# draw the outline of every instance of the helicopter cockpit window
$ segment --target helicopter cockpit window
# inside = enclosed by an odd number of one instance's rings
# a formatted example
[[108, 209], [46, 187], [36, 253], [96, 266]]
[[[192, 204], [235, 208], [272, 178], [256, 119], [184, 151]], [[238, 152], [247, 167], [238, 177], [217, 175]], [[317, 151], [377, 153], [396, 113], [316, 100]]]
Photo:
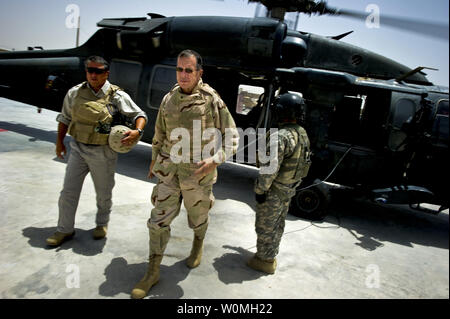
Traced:
[[151, 75], [150, 84], [150, 91], [148, 103], [150, 108], [159, 109], [162, 100], [165, 94], [167, 94], [177, 82], [176, 78], [176, 74], [175, 67], [169, 66], [160, 65], [154, 67]]
[[238, 90], [238, 94], [236, 108], [236, 113], [239, 114], [246, 115], [257, 105], [261, 95], [264, 93], [264, 88], [255, 86], [245, 85], [239, 85]]

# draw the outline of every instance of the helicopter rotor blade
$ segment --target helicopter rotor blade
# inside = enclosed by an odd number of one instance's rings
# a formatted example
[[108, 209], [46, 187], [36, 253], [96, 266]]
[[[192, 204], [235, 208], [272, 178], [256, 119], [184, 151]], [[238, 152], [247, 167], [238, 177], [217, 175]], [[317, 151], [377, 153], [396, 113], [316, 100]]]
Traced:
[[[415, 20], [406, 18], [397, 17], [382, 15], [380, 15], [379, 24], [381, 28], [383, 25], [396, 28], [403, 30], [421, 34], [429, 36], [443, 40], [449, 40], [449, 25], [447, 24], [435, 23], [424, 21]], [[355, 18], [361, 20], [366, 20], [369, 18], [369, 14], [364, 12], [359, 12], [351, 10], [341, 9], [333, 9], [337, 12], [334, 14], [346, 17]]]
[[[281, 19], [285, 12], [295, 12], [295, 11], [309, 15], [317, 14], [322, 15], [326, 14], [352, 18], [364, 21], [366, 21], [372, 17], [369, 13], [345, 9], [334, 8], [328, 6], [326, 1], [302, 0], [248, 0], [248, 3], [259, 3], [263, 5], [269, 10], [282, 9], [281, 18], [278, 16], [273, 16], [280, 19]], [[427, 36], [443, 40], [449, 40], [449, 25], [444, 23], [438, 23], [394, 16], [384, 15], [379, 15], [379, 23], [380, 27], [386, 26]], [[219, 2], [224, 0], [215, 0]]]

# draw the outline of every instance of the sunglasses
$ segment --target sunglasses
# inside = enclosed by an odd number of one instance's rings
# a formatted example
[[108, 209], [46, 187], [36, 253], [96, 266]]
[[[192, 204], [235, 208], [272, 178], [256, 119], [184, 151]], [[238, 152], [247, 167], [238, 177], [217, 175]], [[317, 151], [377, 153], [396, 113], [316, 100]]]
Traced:
[[184, 69], [180, 67], [176, 67], [176, 71], [180, 73], [182, 73], [184, 71], [189, 74], [193, 73], [194, 71], [193, 69], [189, 68], [184, 68]]
[[86, 70], [88, 73], [102, 74], [106, 72], [107, 70], [108, 69], [103, 69], [92, 67], [87, 67]]

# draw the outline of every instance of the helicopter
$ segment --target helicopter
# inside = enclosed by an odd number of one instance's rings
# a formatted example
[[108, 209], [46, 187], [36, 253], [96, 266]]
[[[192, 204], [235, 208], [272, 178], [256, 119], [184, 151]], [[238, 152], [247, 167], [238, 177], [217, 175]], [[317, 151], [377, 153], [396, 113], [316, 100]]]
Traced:
[[[358, 16], [358, 14], [328, 7], [325, 1], [297, 0], [249, 0], [267, 6], [268, 17], [249, 18], [214, 16], [167, 16], [149, 12], [145, 17], [106, 18], [96, 23], [99, 28], [83, 45], [71, 49], [0, 52], [0, 96], [59, 112], [65, 95], [69, 88], [85, 80], [84, 60], [91, 55], [100, 55], [110, 61], [110, 81], [124, 89], [147, 114], [149, 121], [141, 141], [151, 143], [154, 132], [154, 123], [162, 98], [176, 83], [175, 69], [177, 53], [187, 48], [197, 51], [203, 56], [204, 81], [214, 87], [228, 106], [237, 126], [243, 129], [269, 128], [274, 124], [272, 110], [277, 96], [285, 92], [296, 92], [305, 99], [307, 107], [304, 125], [311, 142], [312, 164], [308, 175], [299, 187], [291, 205], [290, 213], [303, 218], [316, 219], [325, 217], [332, 192], [336, 189], [350, 192], [383, 204], [408, 204], [414, 208], [421, 209], [420, 203], [431, 203], [439, 206], [439, 212], [448, 208], [448, 88], [432, 84], [423, 73], [425, 66], [412, 69], [381, 55], [341, 41], [347, 34], [329, 37], [289, 29], [284, 20], [285, 12], [299, 12], [318, 15], [335, 14]], [[244, 136], [240, 138], [239, 150], [250, 150], [249, 139]], [[257, 165], [257, 161], [246, 155], [244, 164]], [[27, 77], [25, 96], [23, 78]]]

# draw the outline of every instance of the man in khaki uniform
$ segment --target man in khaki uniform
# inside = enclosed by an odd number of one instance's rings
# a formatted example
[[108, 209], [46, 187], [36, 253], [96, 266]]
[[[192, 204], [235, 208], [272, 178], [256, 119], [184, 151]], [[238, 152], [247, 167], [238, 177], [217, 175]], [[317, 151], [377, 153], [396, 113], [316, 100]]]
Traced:
[[[150, 246], [148, 271], [142, 280], [136, 285], [131, 294], [133, 298], [144, 298], [149, 290], [159, 279], [159, 269], [165, 249], [170, 237], [170, 224], [179, 213], [183, 199], [188, 215], [188, 225], [194, 232], [193, 246], [186, 265], [191, 268], [197, 267], [201, 261], [203, 242], [208, 226], [208, 213], [214, 203], [212, 188], [217, 178], [217, 166], [237, 151], [239, 135], [234, 121], [225, 104], [216, 91], [202, 81], [201, 77], [203, 73], [201, 56], [193, 50], [185, 50], [178, 55], [176, 71], [178, 84], [163, 98], [157, 117], [152, 145], [152, 158], [148, 177], [158, 177], [158, 183], [153, 189], [151, 200], [154, 207], [151, 212], [151, 217], [147, 222], [150, 238]], [[220, 147], [212, 148], [215, 143], [221, 143]], [[217, 134], [205, 134], [209, 130]], [[180, 143], [187, 147], [179, 149]], [[177, 138], [181, 135], [181, 141]]]
[[256, 216], [255, 227], [257, 235], [257, 253], [247, 262], [248, 266], [256, 270], [271, 274], [275, 273], [276, 265], [275, 257], [278, 253], [280, 243], [284, 230], [286, 215], [289, 209], [291, 199], [296, 193], [296, 188], [307, 174], [310, 166], [310, 143], [306, 131], [296, 123], [298, 117], [302, 123], [304, 115], [304, 101], [299, 95], [287, 93], [280, 96], [276, 102], [275, 107], [279, 125], [277, 143], [273, 145], [268, 144], [268, 153], [273, 146], [277, 148], [276, 170], [270, 174], [264, 174], [261, 169], [254, 188], [256, 201]]
[[100, 56], [91, 56], [85, 61], [86, 73], [86, 81], [71, 88], [65, 96], [61, 113], [57, 116], [58, 126], [58, 134], [56, 144], [56, 154], [61, 160], [66, 153], [66, 149], [63, 141], [68, 132], [73, 138], [70, 142], [71, 150], [66, 169], [64, 184], [59, 200], [59, 214], [57, 231], [45, 241], [51, 246], [58, 246], [66, 240], [71, 239], [74, 234], [75, 215], [83, 183], [86, 176], [89, 172], [93, 180], [97, 197], [96, 227], [93, 233], [94, 238], [99, 239], [105, 237], [112, 205], [112, 190], [114, 186], [114, 177], [118, 154], [110, 148], [108, 144], [109, 132], [104, 130], [112, 125], [113, 117], [111, 113], [119, 113], [129, 118], [135, 125], [136, 129], [125, 132], [126, 137], [122, 139], [123, 145], [132, 145], [138, 140], [147, 121], [147, 116], [132, 100], [128, 94], [108, 81], [109, 71], [109, 64]]

